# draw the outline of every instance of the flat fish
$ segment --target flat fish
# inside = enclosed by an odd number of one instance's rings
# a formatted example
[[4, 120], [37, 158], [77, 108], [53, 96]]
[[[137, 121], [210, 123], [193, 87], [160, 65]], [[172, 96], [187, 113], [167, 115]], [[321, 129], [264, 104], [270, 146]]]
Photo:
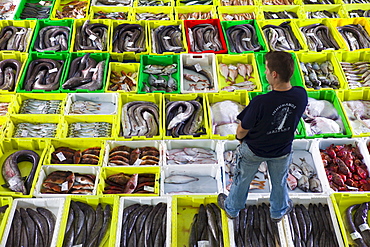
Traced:
[[175, 184], [184, 184], [192, 182], [197, 181], [200, 179], [198, 178], [186, 175], [172, 175], [168, 177], [164, 180], [164, 183]]

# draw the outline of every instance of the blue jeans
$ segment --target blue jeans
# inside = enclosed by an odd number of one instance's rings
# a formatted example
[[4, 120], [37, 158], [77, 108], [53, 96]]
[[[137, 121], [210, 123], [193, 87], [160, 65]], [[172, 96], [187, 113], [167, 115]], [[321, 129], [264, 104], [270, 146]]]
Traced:
[[244, 209], [248, 194], [250, 184], [258, 170], [258, 168], [261, 162], [266, 161], [268, 166], [272, 188], [270, 195], [270, 214], [272, 218], [280, 218], [285, 214], [289, 207], [288, 203], [289, 199], [287, 183], [288, 169], [289, 166], [292, 161], [292, 152], [280, 157], [272, 158], [268, 158], [256, 156], [249, 148], [247, 144], [244, 142], [237, 147], [237, 159], [235, 173], [228, 197], [225, 202], [225, 209], [230, 216], [236, 217], [241, 209]]

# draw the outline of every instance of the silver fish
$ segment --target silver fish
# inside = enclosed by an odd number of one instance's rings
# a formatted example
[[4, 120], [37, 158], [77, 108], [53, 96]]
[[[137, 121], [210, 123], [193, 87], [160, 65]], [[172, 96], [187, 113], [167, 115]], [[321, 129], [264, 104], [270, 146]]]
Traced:
[[302, 174], [301, 178], [298, 179], [298, 188], [299, 188], [305, 192], [307, 192], [309, 189], [309, 178], [307, 176], [303, 175]]
[[309, 190], [313, 192], [315, 192], [322, 193], [323, 191], [322, 186], [320, 180], [316, 177], [318, 176], [314, 176], [309, 179]]
[[172, 175], [165, 178], [164, 183], [175, 184], [184, 184], [192, 182], [200, 180], [199, 179], [199, 178], [191, 176], [185, 175]]
[[300, 167], [302, 171], [303, 175], [304, 175], [310, 178], [315, 174], [315, 170], [314, 169], [311, 165], [306, 162], [305, 158], [300, 158], [301, 162]]

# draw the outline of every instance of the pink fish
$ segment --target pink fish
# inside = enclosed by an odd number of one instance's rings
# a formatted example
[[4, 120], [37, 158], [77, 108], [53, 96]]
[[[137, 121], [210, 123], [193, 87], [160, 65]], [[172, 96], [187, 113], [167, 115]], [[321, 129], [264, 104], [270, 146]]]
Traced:
[[220, 63], [219, 66], [221, 75], [226, 79], [226, 83], [229, 79], [228, 78], [229, 70], [228, 65], [224, 64], [225, 63]]
[[123, 192], [123, 194], [131, 194], [135, 189], [137, 185], [138, 179], [138, 174], [133, 174], [127, 183]]
[[292, 174], [288, 173], [287, 183], [289, 188], [291, 189], [289, 190], [294, 190], [297, 186], [298, 183], [297, 180]]

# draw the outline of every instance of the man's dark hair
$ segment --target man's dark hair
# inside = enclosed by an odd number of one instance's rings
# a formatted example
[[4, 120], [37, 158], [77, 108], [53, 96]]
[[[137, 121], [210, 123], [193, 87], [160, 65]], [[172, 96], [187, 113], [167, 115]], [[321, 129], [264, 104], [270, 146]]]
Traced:
[[271, 51], [266, 54], [265, 58], [268, 62], [267, 66], [271, 72], [274, 71], [279, 75], [281, 80], [285, 82], [288, 82], [293, 74], [294, 70], [294, 62], [291, 54], [286, 52], [280, 51]]

